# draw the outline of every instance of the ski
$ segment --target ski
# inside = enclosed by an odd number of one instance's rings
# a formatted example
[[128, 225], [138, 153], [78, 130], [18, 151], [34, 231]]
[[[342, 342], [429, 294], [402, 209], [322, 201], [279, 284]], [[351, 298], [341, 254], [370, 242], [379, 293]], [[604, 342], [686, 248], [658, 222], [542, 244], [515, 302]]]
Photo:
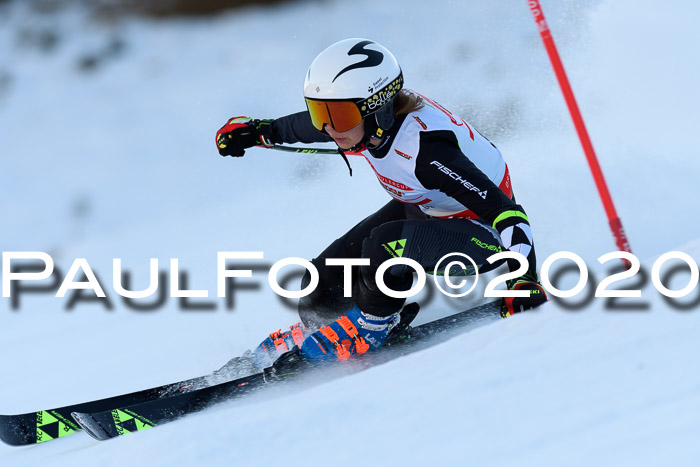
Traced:
[[[83, 429], [95, 439], [105, 440], [154, 427], [177, 419], [188, 414], [200, 411], [215, 404], [243, 396], [250, 393], [327, 367], [328, 366], [312, 366], [301, 358], [297, 347], [281, 356], [269, 367], [260, 372], [230, 381], [162, 398], [100, 411], [77, 410], [71, 415]], [[464, 331], [467, 324], [481, 325], [500, 317], [500, 299], [444, 318], [413, 327], [408, 327], [392, 338], [385, 348], [375, 354], [366, 354], [357, 360], [369, 366], [387, 361], [425, 347], [430, 336], [451, 331], [456, 334]]]
[[114, 408], [136, 404], [187, 391], [209, 384], [211, 374], [175, 383], [92, 401], [45, 410], [13, 415], [0, 415], [0, 439], [3, 443], [13, 446], [21, 446], [41, 443], [71, 435], [82, 430], [72, 417], [71, 413], [77, 411], [98, 412]]

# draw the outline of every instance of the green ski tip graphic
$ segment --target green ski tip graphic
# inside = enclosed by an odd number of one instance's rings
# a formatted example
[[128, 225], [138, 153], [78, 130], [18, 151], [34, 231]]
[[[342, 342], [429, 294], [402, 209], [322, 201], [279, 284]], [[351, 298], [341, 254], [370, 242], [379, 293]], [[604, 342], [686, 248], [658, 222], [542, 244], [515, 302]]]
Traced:
[[119, 436], [147, 429], [152, 428], [155, 424], [133, 412], [126, 410], [114, 409], [116, 410], [112, 410], [112, 416]]
[[77, 429], [76, 425], [57, 414], [49, 411], [41, 411], [37, 413], [36, 438], [36, 442], [40, 443], [63, 437], [74, 433]]

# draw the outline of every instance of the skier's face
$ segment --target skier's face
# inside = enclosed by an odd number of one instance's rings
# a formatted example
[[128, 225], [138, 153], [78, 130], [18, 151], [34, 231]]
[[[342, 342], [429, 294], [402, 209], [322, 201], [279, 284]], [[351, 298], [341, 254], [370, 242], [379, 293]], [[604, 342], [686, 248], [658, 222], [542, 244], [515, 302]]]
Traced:
[[349, 149], [360, 143], [364, 136], [364, 124], [360, 123], [359, 125], [345, 132], [339, 132], [333, 129], [330, 125], [326, 124], [324, 127], [325, 130], [334, 140], [340, 149]]

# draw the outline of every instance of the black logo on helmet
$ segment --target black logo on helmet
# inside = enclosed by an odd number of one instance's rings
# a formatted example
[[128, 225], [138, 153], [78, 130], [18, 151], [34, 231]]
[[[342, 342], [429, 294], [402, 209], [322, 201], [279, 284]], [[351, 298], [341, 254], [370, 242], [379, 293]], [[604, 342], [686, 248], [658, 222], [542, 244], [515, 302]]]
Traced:
[[359, 42], [348, 51], [348, 55], [364, 55], [367, 57], [363, 61], [347, 66], [334, 77], [333, 82], [341, 75], [348, 71], [359, 68], [367, 68], [376, 66], [382, 63], [384, 56], [381, 52], [373, 50], [365, 49], [365, 46], [369, 44], [374, 44], [374, 42], [367, 40]]

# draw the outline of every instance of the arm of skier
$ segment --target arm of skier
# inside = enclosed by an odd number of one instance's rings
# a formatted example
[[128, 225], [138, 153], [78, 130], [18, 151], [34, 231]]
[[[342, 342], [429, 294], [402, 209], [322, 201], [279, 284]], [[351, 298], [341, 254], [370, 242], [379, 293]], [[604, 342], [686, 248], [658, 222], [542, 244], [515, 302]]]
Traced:
[[489, 224], [498, 232], [505, 248], [522, 254], [527, 258], [531, 271], [536, 269], [536, 261], [530, 224], [523, 207], [512, 200], [464, 155], [460, 149], [455, 134], [449, 131], [435, 131], [431, 132], [421, 132], [420, 147], [416, 163], [415, 173], [418, 179], [426, 188], [437, 189], [454, 198]]
[[231, 118], [216, 134], [217, 149], [222, 156], [240, 157], [244, 155], [245, 149], [256, 146], [268, 148], [280, 143], [311, 143], [333, 141], [330, 137], [319, 131], [312, 124], [308, 112], [303, 111], [276, 119], [258, 120], [243, 116]]
[[275, 143], [312, 143], [331, 142], [334, 140], [329, 136], [316, 129], [313, 125], [308, 111], [303, 111], [275, 119], [272, 125], [272, 132]]

